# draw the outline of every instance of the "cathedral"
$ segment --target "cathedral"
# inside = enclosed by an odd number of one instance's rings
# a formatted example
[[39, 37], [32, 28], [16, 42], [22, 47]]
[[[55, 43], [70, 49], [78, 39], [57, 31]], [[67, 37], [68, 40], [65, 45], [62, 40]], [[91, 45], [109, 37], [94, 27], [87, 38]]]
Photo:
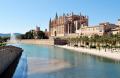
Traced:
[[67, 14], [63, 14], [62, 16], [58, 16], [56, 12], [56, 14], [54, 19], [50, 19], [49, 24], [49, 29], [51, 38], [52, 37], [59, 37], [66, 36], [70, 34], [76, 33], [76, 29], [77, 30], [82, 26], [88, 26], [88, 16], [84, 16], [80, 13], [81, 14], [77, 15], [72, 12], [73, 13]]

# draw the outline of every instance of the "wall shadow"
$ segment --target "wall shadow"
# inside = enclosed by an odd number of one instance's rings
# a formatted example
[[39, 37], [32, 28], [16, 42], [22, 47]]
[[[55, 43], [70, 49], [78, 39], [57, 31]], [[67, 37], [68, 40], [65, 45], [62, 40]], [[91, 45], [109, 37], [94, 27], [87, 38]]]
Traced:
[[[16, 69], [19, 62], [20, 58], [22, 54], [22, 51], [18, 56], [8, 67], [0, 76], [0, 78], [12, 78], [13, 75]], [[6, 56], [6, 58], [7, 58], [7, 57]], [[3, 61], [4, 61], [4, 60], [3, 59]]]

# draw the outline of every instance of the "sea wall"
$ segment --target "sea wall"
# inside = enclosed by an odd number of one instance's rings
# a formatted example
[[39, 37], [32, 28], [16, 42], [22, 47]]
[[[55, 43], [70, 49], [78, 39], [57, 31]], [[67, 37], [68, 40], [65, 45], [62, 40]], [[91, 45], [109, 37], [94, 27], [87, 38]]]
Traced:
[[39, 44], [50, 45], [54, 45], [54, 40], [52, 39], [21, 39], [23, 40], [19, 40], [19, 43], [32, 44]]
[[12, 46], [3, 46], [5, 47], [0, 47], [0, 76], [4, 73], [5, 69], [6, 71], [9, 66], [10, 65], [11, 65], [16, 58], [21, 55], [23, 50], [20, 48]]

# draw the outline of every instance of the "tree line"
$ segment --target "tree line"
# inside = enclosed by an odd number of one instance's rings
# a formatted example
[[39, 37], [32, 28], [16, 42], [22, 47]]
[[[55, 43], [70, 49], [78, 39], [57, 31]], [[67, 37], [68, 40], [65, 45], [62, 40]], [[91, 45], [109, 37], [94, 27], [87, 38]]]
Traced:
[[86, 36], [82, 36], [74, 38], [66, 38], [68, 45], [73, 46], [87, 47], [92, 48], [100, 48], [98, 49], [103, 48], [120, 48], [120, 34], [115, 34], [117, 35], [103, 35], [105, 36], [94, 35], [90, 37]]
[[27, 32], [24, 34], [22, 34], [16, 37], [19, 39], [48, 39], [48, 38], [45, 34], [45, 32], [41, 31], [34, 32], [34, 30], [32, 30]]
[[10, 37], [1, 37], [0, 35], [0, 46], [5, 46], [8, 39], [9, 41]]

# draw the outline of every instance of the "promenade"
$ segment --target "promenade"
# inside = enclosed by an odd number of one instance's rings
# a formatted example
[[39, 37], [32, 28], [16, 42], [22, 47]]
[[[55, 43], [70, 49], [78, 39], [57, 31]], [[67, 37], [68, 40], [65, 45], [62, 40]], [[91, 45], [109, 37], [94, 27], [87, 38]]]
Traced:
[[119, 61], [120, 61], [120, 52], [119, 51], [117, 52], [111, 52], [110, 50], [108, 51], [109, 50], [105, 51], [105, 49], [97, 50], [99, 49], [91, 49], [79, 47], [73, 47], [65, 45], [66, 46], [61, 46], [57, 45], [57, 47], [64, 48], [65, 49], [72, 50], [78, 52], [84, 53], [88, 54], [102, 57], [114, 60]]

